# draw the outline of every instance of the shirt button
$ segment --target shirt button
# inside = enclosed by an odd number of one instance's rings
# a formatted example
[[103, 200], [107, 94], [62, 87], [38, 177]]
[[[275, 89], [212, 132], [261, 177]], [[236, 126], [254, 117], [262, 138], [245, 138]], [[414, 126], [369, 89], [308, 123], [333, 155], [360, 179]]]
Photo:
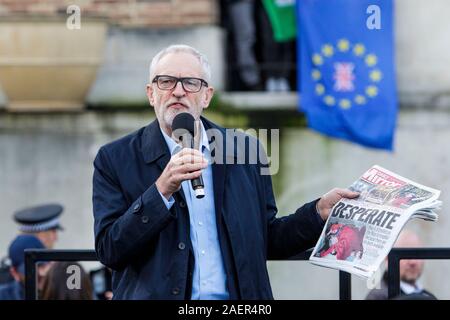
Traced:
[[202, 285], [205, 286], [206, 286], [207, 282], [206, 281], [202, 281]]
[[176, 287], [177, 288], [173, 288], [172, 293], [174, 295], [178, 295], [180, 293], [180, 289]]
[[198, 222], [198, 223], [201, 227], [203, 224], [203, 222]]
[[144, 224], [148, 223], [149, 219], [149, 217], [147, 216], [142, 216], [141, 220], [143, 224], [144, 222]]
[[203, 255], [205, 255], [205, 250], [202, 250], [201, 253]]
[[183, 201], [180, 202], [180, 207], [182, 208], [186, 207], [186, 203]]
[[184, 250], [185, 248], [185, 244], [182, 242], [181, 241], [178, 245], [178, 247], [180, 250]]

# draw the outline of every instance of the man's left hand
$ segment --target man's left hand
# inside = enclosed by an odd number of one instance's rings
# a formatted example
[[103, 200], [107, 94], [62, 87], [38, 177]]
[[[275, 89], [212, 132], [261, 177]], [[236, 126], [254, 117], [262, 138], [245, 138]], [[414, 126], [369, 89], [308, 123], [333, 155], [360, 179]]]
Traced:
[[335, 188], [330, 191], [321, 197], [321, 199], [317, 202], [316, 207], [318, 212], [323, 220], [325, 221], [328, 217], [332, 208], [337, 202], [343, 198], [350, 198], [350, 199], [358, 197], [359, 193], [348, 190], [348, 189]]

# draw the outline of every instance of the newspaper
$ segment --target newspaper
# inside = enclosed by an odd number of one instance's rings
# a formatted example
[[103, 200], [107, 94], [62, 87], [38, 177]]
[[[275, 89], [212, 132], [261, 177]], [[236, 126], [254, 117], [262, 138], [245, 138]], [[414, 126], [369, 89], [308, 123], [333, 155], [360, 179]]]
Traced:
[[348, 188], [361, 194], [357, 199], [342, 199], [333, 207], [319, 239], [310, 257], [310, 261], [314, 264], [348, 272], [367, 279], [372, 277], [385, 259], [396, 240], [401, 230], [408, 220], [412, 218], [419, 218], [431, 221], [437, 221], [438, 217], [435, 211], [439, 209], [442, 203], [439, 199], [440, 191], [422, 185], [402, 177], [375, 164]]

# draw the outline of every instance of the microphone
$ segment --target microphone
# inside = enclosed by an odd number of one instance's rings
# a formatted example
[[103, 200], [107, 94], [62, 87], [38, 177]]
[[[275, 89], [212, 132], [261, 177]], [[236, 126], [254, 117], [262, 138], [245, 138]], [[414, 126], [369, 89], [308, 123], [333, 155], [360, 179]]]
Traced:
[[[181, 143], [183, 148], [194, 148], [195, 124], [195, 119], [190, 113], [184, 112], [175, 116], [172, 123], [172, 130], [173, 134]], [[199, 177], [191, 180], [191, 184], [195, 194], [196, 198], [200, 199], [205, 196], [203, 180], [201, 174]]]

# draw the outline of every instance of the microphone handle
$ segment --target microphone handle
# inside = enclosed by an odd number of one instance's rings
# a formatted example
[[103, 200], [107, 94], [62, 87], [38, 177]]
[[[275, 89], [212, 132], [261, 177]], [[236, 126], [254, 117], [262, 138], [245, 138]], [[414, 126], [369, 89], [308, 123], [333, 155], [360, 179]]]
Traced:
[[[201, 175], [197, 178], [195, 178], [191, 180], [191, 184], [195, 194], [196, 198], [198, 198], [199, 199], [204, 197], [205, 196], [204, 189], [204, 183], [202, 177], [202, 175]], [[191, 139], [191, 148], [194, 149], [194, 138]]]

